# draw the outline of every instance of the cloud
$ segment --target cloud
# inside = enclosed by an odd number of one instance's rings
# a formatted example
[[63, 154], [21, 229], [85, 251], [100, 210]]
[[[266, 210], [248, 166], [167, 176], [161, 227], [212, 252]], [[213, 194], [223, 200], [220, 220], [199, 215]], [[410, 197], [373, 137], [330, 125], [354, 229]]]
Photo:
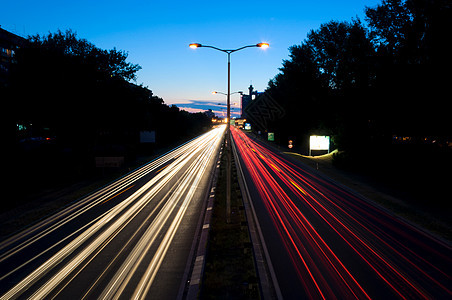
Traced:
[[178, 106], [180, 109], [186, 111], [190, 113], [195, 113], [204, 112], [207, 110], [196, 108], [184, 107], [180, 107]]
[[[190, 100], [184, 103], [174, 103], [179, 109], [187, 111], [191, 113], [204, 112], [210, 109], [214, 112], [217, 117], [226, 117], [226, 104], [221, 102], [210, 101], [194, 100]], [[240, 109], [235, 105], [231, 107], [231, 117], [240, 117]]]

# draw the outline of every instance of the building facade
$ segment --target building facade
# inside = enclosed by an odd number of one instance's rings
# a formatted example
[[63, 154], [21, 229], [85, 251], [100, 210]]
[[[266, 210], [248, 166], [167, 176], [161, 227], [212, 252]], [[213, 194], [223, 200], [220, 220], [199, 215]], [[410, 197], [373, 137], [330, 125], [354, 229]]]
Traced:
[[251, 84], [248, 89], [249, 90], [249, 94], [248, 95], [242, 94], [241, 97], [241, 119], [246, 119], [246, 114], [245, 110], [248, 105], [249, 104], [259, 95], [263, 93], [264, 92], [259, 92], [256, 90], [254, 90], [254, 88]]
[[22, 37], [16, 35], [1, 28], [0, 29], [0, 86], [4, 86], [8, 84], [11, 65], [14, 63], [14, 58], [16, 50], [21, 47], [26, 43], [26, 39]]

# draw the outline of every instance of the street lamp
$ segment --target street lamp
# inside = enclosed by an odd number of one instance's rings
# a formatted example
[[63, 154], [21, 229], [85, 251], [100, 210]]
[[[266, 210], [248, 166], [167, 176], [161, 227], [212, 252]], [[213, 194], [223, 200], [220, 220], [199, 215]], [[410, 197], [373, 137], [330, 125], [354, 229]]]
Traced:
[[[212, 91], [212, 94], [219, 94], [226, 95], [227, 97], [227, 93], [220, 92], [216, 91]], [[241, 94], [242, 96], [243, 92], [244, 91], [239, 91], [235, 92], [229, 94], [231, 95], [236, 94]]]
[[[227, 97], [227, 93], [225, 93], [217, 91], [212, 91], [212, 94], [219, 94], [226, 95]], [[230, 93], [230, 95], [237, 94], [243, 95], [243, 91], [236, 91], [238, 92], [234, 92]], [[233, 105], [236, 105], [236, 103], [233, 103]], [[223, 105], [225, 104], [220, 104]], [[228, 121], [229, 123], [229, 120]]]
[[232, 162], [231, 155], [231, 144], [230, 121], [230, 66], [230, 54], [246, 48], [257, 47], [264, 49], [268, 48], [270, 44], [261, 42], [257, 44], [244, 46], [236, 49], [223, 49], [213, 46], [207, 45], [203, 45], [199, 43], [193, 43], [189, 44], [189, 48], [195, 49], [203, 47], [206, 48], [210, 48], [226, 53], [228, 57], [228, 81], [227, 104], [227, 130], [226, 128], [227, 162], [226, 175], [227, 179], [226, 186], [227, 191], [226, 192], [227, 219], [227, 223], [230, 223], [231, 207], [231, 160]]
[[199, 47], [202, 47], [202, 45], [198, 43], [193, 43], [189, 45], [190, 48], [195, 49]]

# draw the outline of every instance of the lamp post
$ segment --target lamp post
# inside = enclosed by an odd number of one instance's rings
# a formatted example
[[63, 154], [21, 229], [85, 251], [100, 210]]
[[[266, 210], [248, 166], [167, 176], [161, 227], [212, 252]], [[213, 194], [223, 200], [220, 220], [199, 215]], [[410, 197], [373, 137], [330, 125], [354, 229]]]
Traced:
[[[227, 97], [227, 93], [220, 92], [216, 91], [213, 91], [212, 94], [219, 94], [226, 95]], [[243, 91], [236, 91], [238, 92], [234, 92], [229, 95], [238, 94], [243, 94]]]
[[227, 104], [227, 119], [226, 140], [227, 160], [226, 175], [227, 179], [226, 184], [226, 205], [227, 209], [226, 214], [226, 222], [230, 224], [231, 206], [231, 166], [232, 162], [231, 153], [232, 150], [231, 145], [230, 120], [230, 64], [230, 57], [231, 53], [247, 48], [255, 47], [259, 47], [265, 49], [269, 47], [269, 43], [259, 43], [257, 44], [244, 46], [236, 49], [220, 49], [220, 48], [208, 45], [204, 45], [197, 43], [193, 43], [189, 45], [190, 48], [195, 49], [202, 47], [206, 48], [210, 48], [226, 53], [228, 58], [228, 81]]
[[[231, 95], [239, 93], [237, 94], [240, 94], [243, 98], [243, 91], [239, 91], [231, 93]], [[217, 91], [213, 91], [212, 94], [220, 94], [227, 95], [226, 93], [218, 92]], [[240, 113], [242, 116], [242, 100], [240, 103]]]
[[[212, 94], [217, 94], [226, 95], [227, 97], [227, 93], [225, 93], [217, 91], [212, 91]], [[230, 93], [230, 95], [237, 94], [243, 95], [243, 91], [236, 91], [238, 92], [234, 92]], [[223, 105], [225, 104], [220, 104]], [[218, 105], [220, 105], [219, 103]], [[233, 105], [235, 105], [234, 103]]]

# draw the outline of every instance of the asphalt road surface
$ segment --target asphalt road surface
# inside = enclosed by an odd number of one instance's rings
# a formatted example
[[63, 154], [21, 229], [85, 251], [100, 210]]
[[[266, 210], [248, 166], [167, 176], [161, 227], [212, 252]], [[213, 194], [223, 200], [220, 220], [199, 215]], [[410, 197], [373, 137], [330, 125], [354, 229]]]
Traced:
[[20, 298], [41, 299], [140, 299], [144, 298], [173, 299], [178, 295], [201, 211], [202, 202], [204, 201], [225, 128], [221, 126], [171, 151], [38, 223], [0, 243], [0, 299]]
[[289, 159], [263, 143], [252, 139], [239, 130], [232, 128], [234, 142], [250, 194], [282, 295], [286, 299], [452, 299], [452, 250], [451, 246], [414, 227], [380, 207], [328, 179], [314, 174], [313, 170], [296, 161]]

